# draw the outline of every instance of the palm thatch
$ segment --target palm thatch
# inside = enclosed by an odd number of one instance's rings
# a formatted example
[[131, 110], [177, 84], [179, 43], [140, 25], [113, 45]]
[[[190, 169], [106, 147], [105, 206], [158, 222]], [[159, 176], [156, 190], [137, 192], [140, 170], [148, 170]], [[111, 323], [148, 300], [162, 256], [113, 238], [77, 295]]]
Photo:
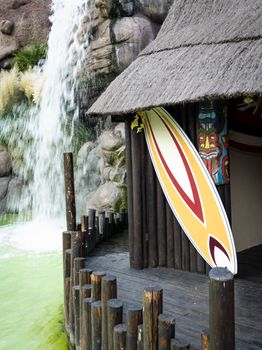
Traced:
[[123, 114], [158, 106], [163, 106], [206, 99], [227, 98], [245, 94], [262, 94], [262, 5], [261, 0], [174, 0], [174, 3], [157, 37], [122, 74], [117, 77], [89, 110], [88, 114]]

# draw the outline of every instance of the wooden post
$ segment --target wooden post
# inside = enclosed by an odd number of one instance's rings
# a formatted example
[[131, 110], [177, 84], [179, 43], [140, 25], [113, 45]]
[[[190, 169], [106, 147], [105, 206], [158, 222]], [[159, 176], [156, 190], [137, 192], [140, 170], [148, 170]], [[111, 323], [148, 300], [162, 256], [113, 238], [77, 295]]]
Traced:
[[92, 251], [95, 247], [96, 242], [95, 241], [95, 217], [96, 219], [95, 213], [96, 213], [95, 209], [89, 209], [88, 214], [88, 234], [90, 242], [90, 247], [89, 251]]
[[83, 232], [84, 238], [84, 256], [85, 258], [88, 254], [88, 249], [90, 244], [89, 240], [88, 229], [88, 216], [81, 216], [81, 231]]
[[116, 277], [111, 275], [107, 275], [102, 278], [102, 348], [103, 350], [107, 350], [108, 348], [108, 327], [107, 308], [107, 304], [108, 300], [117, 298], [117, 281]]
[[210, 345], [210, 339], [209, 332], [206, 330], [204, 330], [201, 335], [201, 350], [211, 350]]
[[91, 296], [93, 300], [94, 301], [101, 300], [101, 285], [102, 277], [106, 275], [105, 272], [100, 272], [96, 271], [98, 272], [93, 272], [91, 276], [91, 285], [92, 287], [91, 292]]
[[126, 350], [126, 338], [127, 328], [126, 324], [119, 324], [114, 327], [114, 350]]
[[80, 349], [83, 350], [91, 350], [92, 348], [92, 331], [91, 312], [92, 298], [87, 298], [83, 299], [83, 325], [80, 344]]
[[134, 259], [132, 267], [136, 269], [143, 269], [143, 242], [142, 238], [143, 226], [143, 216], [142, 193], [142, 178], [141, 155], [141, 137], [145, 137], [143, 135], [139, 134], [132, 130], [131, 135], [131, 140], [132, 162], [132, 175], [133, 197], [133, 231], [134, 237], [133, 241], [134, 249], [133, 253]]
[[69, 333], [69, 309], [70, 291], [70, 287], [71, 281], [70, 277], [66, 277], [64, 283], [64, 317], [65, 327], [68, 333]]
[[76, 349], [78, 349], [80, 345], [80, 306], [79, 301], [80, 287], [78, 286], [74, 286], [73, 289], [74, 310], [74, 322], [75, 338], [74, 336], [75, 341], [75, 345]]
[[73, 284], [75, 285], [79, 285], [80, 281], [80, 270], [84, 268], [85, 266], [85, 258], [77, 257], [74, 259], [74, 263], [73, 280]]
[[101, 350], [102, 340], [102, 305], [101, 301], [97, 301], [92, 303], [91, 309], [92, 329], [92, 350]]
[[[176, 339], [172, 339], [171, 342], [171, 350], [190, 350], [190, 344], [182, 342]], [[224, 350], [226, 350], [225, 348]]]
[[141, 306], [131, 306], [128, 308], [127, 315], [127, 342], [126, 344], [127, 350], [136, 350], [137, 348], [138, 331], [138, 327], [143, 321], [143, 310]]
[[114, 350], [114, 327], [119, 324], [122, 323], [123, 313], [123, 303], [117, 299], [112, 299], [107, 302], [107, 307], [108, 327], [108, 350]]
[[158, 350], [170, 350], [171, 339], [176, 337], [175, 336], [175, 319], [167, 315], [163, 314], [162, 314], [158, 316]]
[[167, 267], [171, 268], [174, 267], [174, 215], [167, 201], [166, 202], [166, 225], [167, 245]]
[[141, 140], [141, 168], [145, 170], [142, 173], [142, 178], [141, 182], [142, 188], [141, 187], [142, 196], [143, 218], [142, 216], [143, 224], [143, 267], [146, 268], [149, 266], [149, 245], [148, 230], [148, 226], [147, 219], [148, 221], [147, 212], [147, 192], [146, 194], [147, 186], [147, 175], [145, 165], [147, 161], [147, 157], [149, 157], [149, 154], [147, 154], [147, 147], [145, 137], [146, 136], [142, 135]]
[[157, 233], [156, 229], [157, 227], [157, 223], [156, 218], [157, 220], [156, 199], [156, 175], [150, 157], [147, 157], [146, 171], [147, 173], [147, 213], [148, 219], [147, 217], [148, 228], [149, 250], [149, 267], [156, 267], [158, 264], [157, 239]]
[[66, 211], [67, 230], [72, 231], [76, 230], [76, 216], [75, 197], [74, 180], [73, 159], [73, 154], [71, 153], [64, 153], [64, 171], [65, 189]]
[[224, 350], [226, 349], [235, 350], [235, 326], [234, 303], [234, 277], [231, 272], [224, 268], [215, 267], [209, 273], [209, 300], [210, 334], [210, 344], [212, 350]]
[[160, 184], [158, 180], [157, 181], [157, 186], [156, 184], [157, 192], [157, 233], [158, 255], [158, 265], [161, 266], [166, 266], [167, 262], [166, 258], [167, 256], [167, 247], [166, 242], [167, 244], [166, 238], [167, 240], [166, 233], [166, 217], [165, 204], [166, 200]]
[[86, 284], [91, 284], [91, 278], [92, 270], [88, 268], [83, 268], [79, 270], [79, 281], [80, 287]]
[[137, 350], [144, 350], [144, 345], [143, 330], [143, 324], [139, 324], [141, 325], [138, 325], [138, 329], [137, 342]]
[[157, 350], [158, 338], [158, 317], [163, 311], [163, 290], [158, 287], [149, 287], [144, 290], [144, 296], [143, 300], [144, 304], [143, 311], [143, 321], [144, 327], [143, 331], [144, 339], [144, 350]]
[[182, 244], [181, 229], [179, 224], [176, 218], [174, 217], [174, 257], [174, 267], [177, 269], [182, 269]]

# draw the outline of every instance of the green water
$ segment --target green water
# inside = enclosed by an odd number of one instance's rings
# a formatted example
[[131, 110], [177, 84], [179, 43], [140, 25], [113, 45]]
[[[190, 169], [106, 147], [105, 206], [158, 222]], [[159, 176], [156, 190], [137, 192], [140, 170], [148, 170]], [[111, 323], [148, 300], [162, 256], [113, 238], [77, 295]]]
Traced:
[[[59, 250], [49, 251], [49, 246], [39, 251], [33, 251], [30, 246], [30, 242], [33, 242], [32, 236], [38, 233], [28, 233], [28, 241], [25, 248], [24, 242], [25, 238], [25, 234], [19, 235], [19, 228], [13, 233], [13, 227], [0, 227], [0, 350], [34, 350], [38, 349], [47, 350], [59, 350], [67, 349], [65, 335], [63, 331], [63, 315], [62, 308], [63, 298], [62, 275], [62, 255]], [[44, 233], [39, 235], [39, 245], [43, 246], [42, 241]], [[32, 247], [35, 248], [35, 241]]]

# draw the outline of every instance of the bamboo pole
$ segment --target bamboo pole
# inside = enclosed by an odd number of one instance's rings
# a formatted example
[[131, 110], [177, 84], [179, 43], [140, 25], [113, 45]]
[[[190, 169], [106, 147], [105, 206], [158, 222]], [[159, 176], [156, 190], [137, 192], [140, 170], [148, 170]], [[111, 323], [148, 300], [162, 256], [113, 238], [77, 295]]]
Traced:
[[73, 230], [72, 231], [76, 230], [76, 216], [75, 197], [74, 180], [73, 159], [73, 154], [71, 153], [64, 153], [64, 173], [65, 189], [66, 211], [67, 231]]
[[161, 266], [166, 266], [167, 264], [167, 259], [166, 261], [167, 253], [167, 249], [166, 222], [166, 210], [165, 201], [166, 203], [165, 197], [160, 184], [158, 180], [157, 181], [156, 190], [157, 200], [157, 233], [158, 255], [158, 265]]
[[167, 267], [172, 268], [174, 267], [174, 258], [175, 254], [174, 249], [174, 216], [172, 211], [167, 201], [166, 202], [166, 226], [167, 246]]

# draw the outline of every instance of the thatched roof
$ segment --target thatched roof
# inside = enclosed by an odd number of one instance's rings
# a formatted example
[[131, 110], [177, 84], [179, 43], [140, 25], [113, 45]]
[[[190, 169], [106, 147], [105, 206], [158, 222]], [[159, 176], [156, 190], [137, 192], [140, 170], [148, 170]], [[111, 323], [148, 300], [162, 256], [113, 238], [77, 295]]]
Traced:
[[262, 0], [174, 0], [174, 3], [157, 37], [124, 72], [119, 75], [88, 111], [89, 114], [124, 114], [153, 107], [214, 98], [226, 98], [244, 94], [262, 94]]

